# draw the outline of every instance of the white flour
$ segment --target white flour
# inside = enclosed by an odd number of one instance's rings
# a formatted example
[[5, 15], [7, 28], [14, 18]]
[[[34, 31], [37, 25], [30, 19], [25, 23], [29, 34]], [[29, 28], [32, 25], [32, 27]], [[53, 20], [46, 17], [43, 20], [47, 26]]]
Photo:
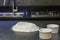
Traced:
[[12, 27], [13, 32], [14, 31], [21, 32], [32, 32], [40, 30], [39, 29], [39, 28], [36, 24], [27, 22], [18, 22], [17, 24]]

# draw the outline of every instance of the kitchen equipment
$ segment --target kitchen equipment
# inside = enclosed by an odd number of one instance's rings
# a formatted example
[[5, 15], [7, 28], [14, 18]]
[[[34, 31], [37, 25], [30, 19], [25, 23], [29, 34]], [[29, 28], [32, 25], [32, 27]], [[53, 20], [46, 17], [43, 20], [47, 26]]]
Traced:
[[16, 12], [14, 13], [16, 17], [24, 17], [25, 15], [25, 13], [23, 12]]
[[52, 30], [48, 28], [41, 28], [39, 31], [39, 37], [42, 39], [48, 39], [52, 38]]
[[58, 33], [59, 27], [59, 25], [57, 24], [48, 24], [47, 27], [48, 28], [52, 29], [52, 33]]

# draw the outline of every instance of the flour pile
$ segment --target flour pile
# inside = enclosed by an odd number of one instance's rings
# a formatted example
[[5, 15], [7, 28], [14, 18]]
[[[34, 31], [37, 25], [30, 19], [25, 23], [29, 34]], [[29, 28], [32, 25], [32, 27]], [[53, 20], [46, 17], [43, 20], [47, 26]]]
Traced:
[[28, 22], [19, 22], [11, 28], [13, 29], [11, 30], [18, 32], [32, 32], [40, 30], [39, 29], [39, 28], [36, 24]]

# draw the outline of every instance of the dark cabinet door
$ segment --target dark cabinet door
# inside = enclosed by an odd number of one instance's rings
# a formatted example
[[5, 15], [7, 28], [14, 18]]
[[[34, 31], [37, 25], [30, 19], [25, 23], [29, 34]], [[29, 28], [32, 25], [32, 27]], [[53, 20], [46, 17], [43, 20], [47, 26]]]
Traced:
[[35, 6], [36, 2], [36, 0], [15, 0], [16, 4], [16, 6]]
[[43, 6], [48, 6], [53, 5], [53, 0], [37, 0], [36, 3], [37, 6], [40, 6], [38, 5]]
[[15, 0], [17, 6], [39, 6], [44, 5], [42, 6], [47, 5], [53, 5], [53, 0]]
[[60, 0], [15, 0], [16, 4], [16, 6], [49, 6], [60, 5]]
[[6, 0], [5, 5], [2, 4], [4, 4], [4, 0], [0, 0], [0, 6], [13, 6], [13, 2], [15, 5], [16, 6], [43, 6], [41, 5], [45, 6], [49, 5], [47, 6], [56, 5], [60, 5], [60, 0]]
[[12, 6], [12, 3], [15, 1], [13, 0], [5, 0], [5, 5], [4, 4], [4, 0], [0, 0], [0, 6], [8, 6]]
[[14, 0], [6, 0], [6, 6], [13, 6]]
[[0, 6], [3, 6], [3, 1], [5, 0], [0, 0]]
[[53, 0], [54, 5], [58, 5], [59, 7], [60, 3], [60, 0]]

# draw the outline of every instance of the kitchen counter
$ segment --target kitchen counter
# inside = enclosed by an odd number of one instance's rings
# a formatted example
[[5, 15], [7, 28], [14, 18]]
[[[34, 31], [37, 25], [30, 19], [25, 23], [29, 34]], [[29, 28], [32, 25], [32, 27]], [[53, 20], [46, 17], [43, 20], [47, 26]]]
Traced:
[[[27, 34], [29, 36], [25, 37], [23, 33], [21, 34], [24, 36], [19, 35], [15, 35], [15, 33], [13, 31], [5, 29], [0, 29], [0, 40], [41, 40], [43, 39], [39, 39], [39, 38], [38, 34], [34, 34], [30, 36]], [[59, 40], [60, 39], [60, 35], [56, 34], [53, 34], [53, 35], [52, 39], [48, 39], [51, 40]]]
[[[39, 38], [39, 33], [37, 32], [36, 34], [32, 33], [32, 35], [28, 35], [27, 33], [27, 36], [23, 36], [25, 35], [22, 33], [19, 35], [17, 34], [16, 36], [15, 31], [14, 33], [11, 29], [12, 26], [18, 22], [19, 21], [0, 21], [0, 40], [43, 40]], [[60, 25], [60, 21], [30, 21], [28, 22], [32, 22], [36, 24], [40, 27], [46, 27], [47, 24], [51, 23], [55, 23]], [[48, 39], [51, 40], [60, 40], [60, 33], [56, 34], [53, 34], [53, 35], [52, 39]], [[60, 31], [59, 30], [59, 32], [60, 32]]]

